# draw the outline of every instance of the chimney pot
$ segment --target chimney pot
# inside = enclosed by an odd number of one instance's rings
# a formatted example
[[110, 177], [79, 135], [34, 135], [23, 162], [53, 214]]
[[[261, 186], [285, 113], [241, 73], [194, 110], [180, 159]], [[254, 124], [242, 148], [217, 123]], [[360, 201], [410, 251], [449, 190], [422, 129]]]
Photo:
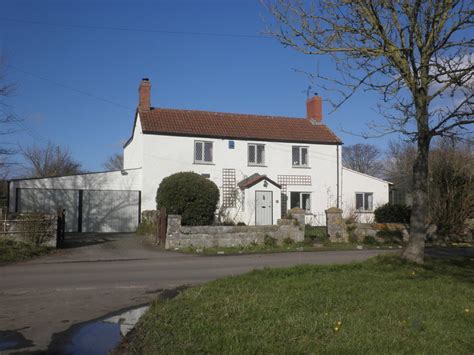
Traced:
[[138, 107], [140, 111], [149, 111], [150, 109], [150, 102], [151, 84], [148, 78], [143, 78], [139, 86], [139, 103]]
[[314, 120], [317, 122], [321, 122], [322, 120], [322, 98], [319, 96], [314, 96], [310, 98], [309, 98], [306, 103], [307, 109], [307, 118], [310, 119]]

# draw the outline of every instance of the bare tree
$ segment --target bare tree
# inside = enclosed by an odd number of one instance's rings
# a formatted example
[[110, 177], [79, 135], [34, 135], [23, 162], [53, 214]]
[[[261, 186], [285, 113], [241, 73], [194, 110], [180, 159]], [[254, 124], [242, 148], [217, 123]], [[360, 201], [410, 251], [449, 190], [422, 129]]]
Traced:
[[50, 141], [46, 146], [42, 147], [34, 146], [22, 149], [23, 156], [27, 163], [27, 168], [28, 174], [32, 177], [47, 177], [76, 174], [82, 172], [81, 164], [74, 160], [68, 150], [54, 145]]
[[103, 165], [104, 168], [111, 171], [118, 170], [122, 170], [123, 168], [123, 154], [121, 154], [117, 153], [109, 157]]
[[385, 156], [384, 167], [385, 178], [394, 184], [394, 186], [399, 194], [403, 198], [404, 204], [411, 200], [411, 197], [413, 189], [413, 167], [416, 157], [416, 147], [413, 143], [405, 142], [397, 142], [391, 141], [388, 146], [388, 149]]
[[458, 235], [463, 231], [465, 222], [474, 212], [474, 155], [473, 146], [468, 143], [460, 143], [450, 139], [444, 139], [436, 145], [430, 159], [429, 213], [431, 223], [436, 225], [438, 230], [437, 234], [441, 235], [447, 238]]
[[6, 99], [14, 93], [14, 85], [7, 82], [5, 72], [5, 60], [0, 54], [0, 127], [0, 179], [5, 179], [9, 173], [9, 169], [12, 164], [11, 157], [16, 151], [6, 142], [4, 138], [9, 136], [17, 131], [12, 128], [12, 123], [20, 121], [17, 119], [7, 103]]
[[[437, 226], [438, 233], [448, 237], [458, 234], [463, 227], [465, 220], [474, 213], [474, 153], [472, 144], [447, 138], [435, 141], [430, 153], [429, 186], [429, 196], [427, 201], [428, 215], [428, 222]], [[413, 190], [412, 167], [416, 157], [416, 146], [408, 143], [395, 143], [391, 142], [386, 159], [386, 166], [387, 178], [394, 183], [402, 195], [411, 196]]]
[[276, 22], [273, 34], [283, 44], [308, 55], [330, 55], [335, 62], [338, 75], [332, 78], [316, 74], [324, 88], [336, 90], [340, 97], [334, 104], [336, 109], [360, 89], [374, 91], [381, 96], [380, 114], [384, 118], [383, 123], [373, 122], [370, 126], [379, 134], [398, 132], [416, 144], [416, 157], [413, 169], [413, 202], [409, 241], [402, 254], [402, 258], [423, 264], [426, 229], [428, 190], [428, 167], [430, 144], [433, 137], [460, 134], [465, 130], [466, 125], [474, 123], [473, 108], [473, 81], [474, 70], [472, 50], [474, 43], [472, 36], [473, 20], [473, 3], [468, 0], [405, 0], [401, 1], [381, 0], [364, 1], [326, 0], [316, 0], [309, 3], [303, 0], [268, 0], [267, 5]]
[[370, 144], [357, 144], [349, 146], [344, 146], [342, 152], [342, 157], [343, 165], [346, 167], [362, 173], [379, 177], [383, 177], [383, 166], [380, 159], [381, 157], [381, 153], [379, 149], [375, 146]]

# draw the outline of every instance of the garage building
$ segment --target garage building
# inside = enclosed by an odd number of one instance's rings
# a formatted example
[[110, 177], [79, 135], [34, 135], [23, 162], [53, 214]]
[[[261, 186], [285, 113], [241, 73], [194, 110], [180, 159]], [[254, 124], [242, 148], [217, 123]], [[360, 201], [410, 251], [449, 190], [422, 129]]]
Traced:
[[92, 173], [87, 173], [74, 175], [44, 178], [18, 179], [9, 181], [9, 199], [8, 204], [10, 212], [27, 213], [39, 212], [44, 213], [56, 213], [60, 209], [64, 209], [66, 214], [66, 232], [134, 232], [139, 224], [141, 211], [141, 169], [125, 169], [127, 170]]

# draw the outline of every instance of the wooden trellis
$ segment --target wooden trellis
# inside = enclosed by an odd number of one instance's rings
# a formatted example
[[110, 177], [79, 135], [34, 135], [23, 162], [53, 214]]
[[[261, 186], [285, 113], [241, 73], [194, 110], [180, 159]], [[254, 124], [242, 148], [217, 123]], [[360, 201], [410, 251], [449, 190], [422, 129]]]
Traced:
[[236, 184], [236, 174], [235, 169], [224, 168], [222, 171], [222, 183], [223, 203], [223, 207], [227, 208], [236, 207], [236, 198], [235, 194]]

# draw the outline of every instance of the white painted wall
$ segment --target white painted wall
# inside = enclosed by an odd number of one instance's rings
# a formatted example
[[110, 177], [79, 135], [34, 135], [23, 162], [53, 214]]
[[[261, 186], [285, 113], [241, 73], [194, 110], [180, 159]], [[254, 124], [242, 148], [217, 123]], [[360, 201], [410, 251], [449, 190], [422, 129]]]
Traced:
[[124, 160], [124, 169], [141, 168], [143, 165], [143, 136], [141, 123], [138, 112], [137, 114], [137, 118], [133, 133], [133, 137], [127, 146], [126, 145], [123, 152]]
[[[373, 193], [373, 210], [379, 206], [389, 202], [389, 187], [390, 183], [386, 181], [364, 174], [355, 171], [347, 168], [342, 168], [342, 187], [343, 199], [342, 208], [346, 216], [355, 211], [356, 196], [356, 192], [369, 192]], [[369, 222], [373, 221], [374, 216], [373, 212], [357, 212], [360, 222]]]
[[[288, 191], [306, 191], [311, 192], [311, 202], [312, 210], [316, 212], [322, 212], [326, 209], [335, 205], [337, 197], [337, 145], [307, 144], [235, 140], [235, 149], [229, 149], [227, 139], [213, 139], [146, 134], [142, 136], [144, 153], [143, 168], [142, 210], [156, 209], [155, 197], [157, 189], [162, 179], [172, 174], [183, 171], [191, 171], [201, 174], [210, 174], [210, 178], [220, 189], [222, 185], [222, 169], [227, 168], [236, 169], [236, 183], [255, 173], [266, 175], [277, 183], [279, 175], [311, 175], [312, 186], [288, 186]], [[213, 141], [213, 164], [200, 164], [194, 163], [194, 140]], [[248, 142], [265, 144], [265, 166], [249, 166], [247, 161], [248, 147]], [[309, 168], [292, 167], [292, 145], [303, 145], [309, 147]]]

